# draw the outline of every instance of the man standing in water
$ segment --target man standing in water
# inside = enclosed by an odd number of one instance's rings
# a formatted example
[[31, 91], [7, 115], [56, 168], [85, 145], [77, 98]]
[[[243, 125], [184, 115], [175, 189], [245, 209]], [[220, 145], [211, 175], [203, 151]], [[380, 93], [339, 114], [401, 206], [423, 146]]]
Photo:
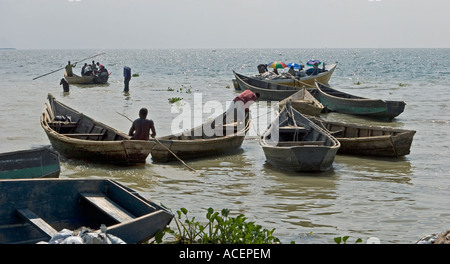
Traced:
[[69, 60], [68, 63], [65, 67], [66, 72], [69, 77], [73, 76], [73, 69], [76, 65], [76, 62], [75, 64], [71, 64]]
[[124, 88], [124, 92], [128, 92], [129, 90], [129, 84], [131, 77], [131, 68], [126, 66], [124, 68], [124, 86], [125, 84]]
[[153, 120], [146, 119], [148, 112], [149, 111], [145, 108], [141, 108], [139, 112], [139, 118], [134, 121], [131, 128], [130, 127], [129, 136], [130, 136], [135, 140], [149, 140], [149, 135], [151, 129], [151, 136], [153, 139], [156, 135], [154, 124]]

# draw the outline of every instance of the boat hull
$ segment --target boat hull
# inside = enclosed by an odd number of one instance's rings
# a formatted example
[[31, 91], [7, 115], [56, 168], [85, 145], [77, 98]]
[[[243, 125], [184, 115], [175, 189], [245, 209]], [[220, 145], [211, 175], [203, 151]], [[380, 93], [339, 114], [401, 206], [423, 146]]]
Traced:
[[64, 77], [69, 84], [106, 84], [108, 81], [109, 77], [108, 73], [104, 72], [105, 73], [102, 73], [98, 76], [81, 76], [74, 74], [72, 75], [74, 76], [69, 76], [65, 73], [64, 72]]
[[336, 154], [340, 146], [340, 142], [326, 131], [315, 124], [296, 110], [291, 108], [289, 101], [263, 134], [260, 140], [260, 144], [265, 154], [267, 163], [277, 168], [281, 169], [297, 171], [325, 171], [331, 169]]
[[330, 132], [335, 135], [336, 139], [340, 141], [341, 145], [338, 154], [356, 155], [361, 156], [397, 157], [410, 154], [410, 150], [416, 131], [394, 128], [383, 126], [376, 126], [357, 124], [351, 124], [340, 122], [328, 121], [320, 119], [316, 117], [311, 117], [310, 119]]
[[302, 89], [294, 94], [280, 101], [279, 106], [280, 108], [284, 107], [287, 102], [290, 102], [292, 108], [303, 114], [307, 115], [316, 116], [320, 115], [324, 110], [324, 106], [305, 89]]
[[388, 120], [389, 121], [401, 114], [405, 108], [405, 102], [401, 101], [393, 101], [377, 99], [371, 99], [354, 96], [341, 92], [316, 82], [317, 88], [312, 94], [330, 111], [375, 118]]
[[[334, 71], [336, 68], [337, 64], [332, 64], [326, 67], [327, 71], [316, 75], [311, 76], [301, 77], [300, 79], [284, 78], [267, 79], [259, 75], [253, 76], [251, 77], [257, 79], [266, 81], [277, 84], [288, 86], [301, 87], [314, 88], [316, 80], [321, 83], [328, 84]], [[239, 83], [236, 79], [232, 79], [235, 90], [245, 90], [246, 88]]]
[[[0, 210], [0, 244], [28, 244], [43, 241], [48, 242], [50, 238], [49, 233], [53, 228], [57, 233], [63, 229], [75, 230], [86, 227], [97, 231], [103, 223], [107, 226], [107, 233], [118, 237], [127, 243], [141, 243], [149, 240], [160, 230], [170, 223], [173, 215], [154, 203], [144, 198], [132, 190], [112, 180], [100, 179], [35, 179], [31, 180], [16, 180], [0, 181], [0, 191], [2, 195], [0, 199], [2, 206]], [[19, 215], [19, 210], [25, 209], [33, 213], [51, 227], [46, 230], [38, 228]], [[107, 202], [117, 210], [122, 210], [128, 214], [130, 219], [122, 220], [110, 213], [109, 209], [98, 203], [92, 203], [87, 197], [94, 197], [100, 201]]]
[[303, 88], [297, 87], [285, 86], [265, 81], [253, 79], [240, 74], [234, 72], [236, 79], [242, 89], [243, 90], [247, 89], [261, 96], [257, 100], [280, 101], [296, 93]]
[[[208, 137], [202, 136], [195, 137], [196, 131], [203, 130], [204, 127], [210, 126], [209, 122], [186, 133], [175, 135], [166, 136], [158, 139], [159, 143], [154, 146], [151, 152], [152, 160], [159, 162], [167, 162], [177, 160], [173, 153], [181, 159], [192, 159], [210, 156], [232, 152], [240, 148], [250, 127], [251, 120], [247, 117], [241, 129], [237, 130], [234, 126], [231, 132], [226, 130], [228, 126], [221, 127], [220, 129], [222, 133], [221, 135]], [[204, 134], [204, 131], [199, 131], [200, 135]]]
[[263, 149], [265, 155], [268, 163], [275, 167], [295, 171], [326, 171], [332, 168], [333, 162], [338, 149], [331, 149], [327, 147], [310, 146], [294, 147], [270, 147], [264, 146]]
[[[140, 140], [133, 140], [127, 135], [109, 126], [95, 120], [57, 101], [53, 96], [49, 94], [48, 99], [40, 119], [41, 125], [54, 149], [58, 151], [61, 155], [67, 158], [85, 160], [90, 162], [103, 163], [108, 163], [120, 165], [144, 164], [155, 142]], [[70, 117], [70, 121], [55, 121], [55, 117]]]
[[0, 179], [9, 179], [32, 178], [57, 178], [60, 174], [60, 167], [59, 154], [48, 147], [43, 147], [34, 149], [17, 151], [0, 154]]

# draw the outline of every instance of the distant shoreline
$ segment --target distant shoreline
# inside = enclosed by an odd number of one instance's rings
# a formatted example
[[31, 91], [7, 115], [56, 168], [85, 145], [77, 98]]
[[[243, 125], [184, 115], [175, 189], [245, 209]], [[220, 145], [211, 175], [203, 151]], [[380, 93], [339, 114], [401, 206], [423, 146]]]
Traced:
[[0, 50], [14, 50], [17, 48], [0, 48]]

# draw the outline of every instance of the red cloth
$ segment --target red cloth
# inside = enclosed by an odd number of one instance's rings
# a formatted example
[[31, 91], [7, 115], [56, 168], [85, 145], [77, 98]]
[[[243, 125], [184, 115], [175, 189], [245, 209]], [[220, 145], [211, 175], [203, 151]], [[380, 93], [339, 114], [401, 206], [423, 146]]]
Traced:
[[[255, 93], [254, 93], [250, 90], [247, 89], [238, 96], [233, 99], [233, 102], [240, 101], [242, 101], [244, 106], [245, 106], [245, 112], [249, 112], [249, 108], [251, 104], [255, 102], [257, 99], [257, 97]], [[247, 102], [252, 102], [250, 103], [247, 106]]]
[[238, 100], [243, 102], [244, 104], [244, 106], [247, 102], [251, 101], [255, 102], [257, 99], [255, 92], [254, 94], [251, 90], [245, 89], [240, 95], [233, 99], [233, 102], [239, 101]]

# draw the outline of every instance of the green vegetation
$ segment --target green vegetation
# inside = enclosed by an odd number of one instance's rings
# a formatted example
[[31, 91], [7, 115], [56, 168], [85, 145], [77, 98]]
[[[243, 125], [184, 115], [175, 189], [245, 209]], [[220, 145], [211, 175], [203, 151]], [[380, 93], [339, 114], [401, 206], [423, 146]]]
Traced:
[[247, 218], [243, 214], [233, 217], [229, 217], [230, 209], [223, 209], [220, 213], [216, 212], [211, 208], [208, 209], [206, 214], [207, 224], [203, 225], [196, 221], [195, 217], [189, 218], [187, 209], [181, 208], [177, 213], [174, 218], [177, 230], [173, 230], [168, 227], [163, 231], [158, 233], [155, 237], [156, 243], [163, 243], [162, 239], [166, 233], [172, 235], [175, 240], [170, 243], [191, 244], [267, 244], [280, 243], [279, 239], [273, 236], [274, 229], [270, 230], [265, 229], [253, 222], [246, 222]]
[[[263, 229], [262, 226], [255, 224], [255, 222], [248, 222], [246, 218], [242, 213], [235, 217], [229, 217], [230, 209], [222, 209], [220, 213], [209, 207], [206, 213], [206, 224], [202, 224], [193, 217], [188, 217], [188, 209], [182, 208], [176, 212], [173, 219], [176, 227], [175, 231], [168, 226], [163, 230], [158, 232], [155, 236], [155, 243], [176, 244], [281, 244], [280, 240], [273, 235], [275, 228], [271, 230]], [[334, 237], [335, 244], [347, 244], [348, 240], [350, 236]], [[362, 243], [362, 239], [358, 238], [354, 243]], [[313, 236], [311, 232], [306, 236]], [[170, 238], [165, 238], [167, 234]], [[293, 240], [290, 244], [294, 244]]]
[[131, 76], [133, 77], [139, 77], [139, 75], [140, 74], [136, 73]]
[[177, 97], [170, 97], [172, 98], [168, 98], [169, 103], [173, 104], [173, 103], [183, 100], [183, 98]]
[[[185, 88], [184, 85], [181, 85], [181, 87], [175, 91], [177, 92], [183, 93], [183, 91], [186, 93], [192, 93], [191, 90], [191, 88]], [[168, 87], [167, 91], [174, 91], [176, 90], [175, 89]]]
[[[342, 237], [335, 237], [334, 240], [336, 244], [342, 244], [340, 243], [346, 244], [346, 243], [349, 238], [349, 236], [346, 236]], [[361, 243], [363, 242], [361, 238], [359, 238], [355, 241], [355, 245], [357, 243]]]

